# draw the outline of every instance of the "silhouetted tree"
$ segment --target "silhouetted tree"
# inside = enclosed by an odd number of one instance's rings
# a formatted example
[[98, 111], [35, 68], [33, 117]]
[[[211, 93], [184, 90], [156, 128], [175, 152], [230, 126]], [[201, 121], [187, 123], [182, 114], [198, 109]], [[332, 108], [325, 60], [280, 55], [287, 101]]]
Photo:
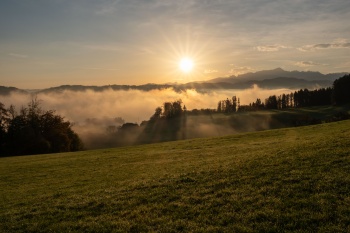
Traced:
[[177, 117], [182, 115], [183, 111], [182, 106], [182, 101], [180, 100], [176, 101], [175, 100], [172, 104], [173, 108], [172, 106], [173, 110], [173, 117]]
[[232, 107], [231, 111], [234, 112], [238, 111], [237, 110], [237, 98], [238, 97], [234, 96], [232, 98]]
[[264, 105], [261, 100], [262, 99], [258, 98], [257, 99], [255, 103], [256, 108], [259, 109], [263, 108], [264, 106]]
[[6, 131], [8, 127], [9, 117], [9, 111], [5, 108], [4, 104], [0, 102], [0, 149], [1, 151], [5, 150], [3, 149], [5, 141], [6, 135]]
[[341, 104], [350, 103], [350, 74], [348, 74], [334, 81], [333, 84], [332, 102], [335, 104]]
[[278, 109], [278, 103], [276, 95], [275, 95], [268, 97], [265, 101], [265, 107], [268, 109]]
[[227, 98], [226, 100], [222, 100], [218, 102], [218, 106], [217, 107], [216, 112], [231, 113], [236, 112], [239, 107], [239, 98], [238, 98], [235, 96], [233, 96], [232, 99]]
[[320, 88], [322, 89], [318, 89], [311, 91], [307, 89], [300, 89], [299, 91], [295, 91], [293, 95], [292, 93], [290, 98], [293, 99], [289, 102], [293, 102], [293, 106], [296, 107], [304, 107], [322, 105], [327, 105], [331, 104], [331, 102], [332, 88]]
[[287, 98], [285, 94], [282, 94], [281, 99], [281, 109], [285, 109], [287, 106]]
[[182, 101], [180, 100], [176, 100], [178, 101], [170, 102], [165, 102], [163, 105], [163, 109], [162, 116], [167, 119], [176, 117], [181, 116], [181, 115], [183, 111], [182, 106]]
[[138, 124], [134, 123], [124, 123], [123, 125], [119, 127], [120, 132], [121, 131], [125, 131], [137, 129], [139, 128]]
[[155, 113], [151, 116], [150, 120], [153, 121], [155, 121], [161, 117], [162, 113], [162, 109], [161, 107], [157, 107], [155, 110]]
[[13, 106], [7, 111], [8, 115], [13, 117], [8, 118], [8, 123], [3, 132], [5, 132], [5, 138], [2, 146], [7, 155], [13, 155], [36, 154], [45, 153], [55, 153], [60, 152], [75, 151], [83, 149], [83, 145], [78, 135], [72, 130], [70, 121], [64, 121], [63, 117], [55, 114], [53, 110], [47, 111], [42, 110], [39, 103], [36, 99], [33, 99], [26, 108], [22, 107], [19, 114], [16, 113]]
[[222, 112], [222, 101], [219, 101], [218, 104], [217, 108], [217, 112]]

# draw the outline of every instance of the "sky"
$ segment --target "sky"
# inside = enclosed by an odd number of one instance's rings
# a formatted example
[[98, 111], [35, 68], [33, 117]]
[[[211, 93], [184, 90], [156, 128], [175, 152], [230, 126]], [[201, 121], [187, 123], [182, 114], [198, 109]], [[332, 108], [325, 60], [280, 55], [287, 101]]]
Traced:
[[[0, 0], [0, 86], [11, 86], [27, 89], [36, 89], [64, 85], [91, 85], [165, 83], [200, 81], [281, 67], [286, 70], [310, 70], [325, 73], [350, 72], [350, 0], [178, 0], [25, 0]], [[190, 72], [184, 72], [179, 69], [179, 61], [186, 56], [195, 64]]]

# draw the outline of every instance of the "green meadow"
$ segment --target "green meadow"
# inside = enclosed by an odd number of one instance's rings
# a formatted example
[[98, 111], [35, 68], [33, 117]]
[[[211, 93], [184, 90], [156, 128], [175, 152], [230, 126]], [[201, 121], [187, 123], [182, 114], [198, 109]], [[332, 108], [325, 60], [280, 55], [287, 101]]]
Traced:
[[194, 139], [136, 146], [56, 154], [0, 158], [0, 232], [350, 232], [350, 120], [324, 124], [237, 134], [228, 136]]

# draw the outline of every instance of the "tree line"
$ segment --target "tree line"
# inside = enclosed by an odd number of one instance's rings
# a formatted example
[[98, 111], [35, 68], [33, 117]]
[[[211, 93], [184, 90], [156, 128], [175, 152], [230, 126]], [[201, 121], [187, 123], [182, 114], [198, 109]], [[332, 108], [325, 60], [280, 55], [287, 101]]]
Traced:
[[34, 98], [26, 107], [22, 107], [18, 113], [14, 105], [10, 105], [7, 109], [4, 104], [0, 102], [0, 156], [27, 155], [33, 154], [54, 153], [74, 151], [82, 150], [84, 147], [82, 142], [77, 134], [72, 129], [72, 124], [59, 115], [55, 114], [55, 111], [51, 110], [44, 110], [40, 107], [40, 103]]
[[254, 111], [266, 109], [281, 109], [292, 108], [305, 107], [327, 105], [332, 105], [330, 104], [338, 105], [348, 103], [350, 103], [350, 75], [346, 75], [334, 81], [332, 87], [316, 89], [316, 90], [301, 89], [297, 91], [291, 93], [279, 95], [280, 96], [273, 95], [266, 98], [264, 102], [259, 98], [254, 102], [247, 105], [239, 105], [239, 97], [238, 100], [238, 106], [236, 107], [234, 103], [234, 99], [238, 99], [234, 96], [232, 100], [223, 100], [218, 102], [217, 112], [225, 112]]
[[180, 100], [172, 102], [164, 102], [162, 107], [157, 107], [150, 120], [153, 121], [162, 118], [168, 119], [179, 116], [185, 113], [188, 115], [209, 114], [218, 113], [232, 113], [246, 111], [254, 111], [268, 109], [279, 109], [294, 108], [315, 106], [328, 105], [339, 105], [347, 103], [350, 103], [350, 73], [334, 81], [332, 87], [316, 89], [316, 90], [301, 89], [297, 91], [277, 96], [275, 95], [270, 96], [264, 100], [259, 98], [254, 102], [244, 105], [240, 105], [240, 98], [236, 96], [218, 101], [217, 108], [213, 109], [208, 108], [204, 109], [197, 109], [187, 110], [185, 105], [182, 109], [182, 101]]
[[[322, 89], [311, 90], [305, 89], [301, 89], [293, 93], [287, 94], [269, 96], [265, 101], [264, 107], [267, 109], [282, 109], [294, 107], [308, 107], [312, 106], [329, 105], [333, 103], [331, 97], [333, 92], [333, 88], [320, 88]], [[260, 105], [257, 103], [251, 103], [250, 106], [255, 107], [263, 107], [262, 102]]]

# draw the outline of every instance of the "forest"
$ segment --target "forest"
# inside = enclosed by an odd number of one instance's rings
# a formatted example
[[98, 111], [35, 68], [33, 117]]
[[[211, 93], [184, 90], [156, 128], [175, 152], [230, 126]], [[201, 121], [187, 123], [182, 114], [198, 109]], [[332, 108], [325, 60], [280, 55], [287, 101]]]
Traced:
[[[218, 101], [217, 109], [196, 109], [188, 110], [181, 100], [177, 100], [172, 102], [164, 102], [162, 106], [156, 108], [154, 113], [149, 120], [144, 121], [140, 124], [120, 121], [124, 123], [117, 127], [112, 126], [107, 129], [109, 135], [105, 137], [90, 139], [103, 141], [102, 145], [107, 147], [112, 146], [120, 146], [149, 143], [182, 139], [203, 136], [192, 132], [194, 129], [190, 127], [192, 123], [188, 116], [223, 114], [231, 115], [235, 123], [230, 125], [234, 128], [245, 127], [240, 124], [250, 124], [249, 119], [243, 123], [238, 119], [234, 118], [236, 113], [253, 112], [257, 112], [267, 110], [277, 110], [292, 109], [315, 106], [332, 105], [341, 105], [350, 103], [350, 75], [345, 75], [334, 81], [332, 87], [313, 90], [303, 89], [290, 93], [270, 96], [263, 101], [259, 98], [254, 102], [247, 105], [240, 105], [240, 101], [239, 97], [233, 96], [232, 98]], [[26, 107], [22, 107], [18, 112], [14, 105], [7, 107], [0, 102], [0, 156], [9, 156], [65, 152], [82, 150], [85, 148], [83, 142], [77, 133], [73, 129], [73, 124], [65, 120], [63, 116], [56, 114], [54, 110], [43, 110], [40, 105], [40, 101], [33, 99]], [[349, 119], [350, 117], [347, 112], [337, 114], [326, 121], [331, 121]], [[308, 119], [303, 122], [294, 124], [295, 126], [309, 124], [322, 123], [316, 119]]]

